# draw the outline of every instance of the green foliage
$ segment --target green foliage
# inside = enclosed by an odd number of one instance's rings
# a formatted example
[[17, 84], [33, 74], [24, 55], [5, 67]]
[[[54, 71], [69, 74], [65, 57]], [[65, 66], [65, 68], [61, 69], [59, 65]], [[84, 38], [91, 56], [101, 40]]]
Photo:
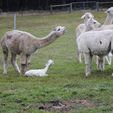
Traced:
[[[46, 35], [50, 32], [52, 28], [58, 25], [66, 26], [66, 33], [60, 38], [50, 45], [46, 47], [41, 49], [33, 55], [32, 59], [32, 63], [30, 67], [31, 69], [42, 68], [49, 58], [51, 58], [55, 61], [54, 65], [50, 67], [49, 72], [48, 71], [49, 76], [40, 78], [38, 77], [25, 77], [16, 73], [12, 67], [9, 63], [8, 75], [2, 75], [2, 57], [1, 48], [0, 51], [1, 55], [0, 56], [1, 63], [0, 70], [0, 113], [52, 113], [52, 112], [40, 110], [36, 107], [29, 107], [30, 105], [34, 106], [38, 104], [38, 103], [42, 103], [54, 100], [58, 100], [63, 101], [69, 100], [84, 99], [89, 100], [95, 104], [96, 108], [89, 108], [81, 106], [76, 107], [76, 105], [74, 110], [70, 111], [70, 113], [113, 113], [113, 98], [112, 94], [113, 90], [113, 79], [111, 76], [113, 66], [106, 65], [106, 70], [103, 72], [98, 72], [96, 69], [95, 59], [93, 65], [93, 71], [91, 76], [86, 79], [84, 76], [84, 70], [85, 64], [79, 64], [76, 57], [75, 29], [78, 24], [82, 23], [80, 17], [84, 12], [74, 12], [70, 14], [66, 13], [66, 14], [63, 13], [54, 15], [32, 16], [17, 16], [17, 29], [26, 31], [31, 33], [39, 37], [42, 37]], [[0, 17], [1, 23], [0, 21], [0, 26], [1, 30], [0, 34], [1, 38], [5, 32], [12, 29], [13, 25], [13, 18], [10, 16], [6, 17]], [[103, 22], [106, 15], [102, 12], [93, 12], [97, 20]], [[19, 57], [18, 62], [19, 64]], [[9, 61], [10, 64], [10, 58]]]

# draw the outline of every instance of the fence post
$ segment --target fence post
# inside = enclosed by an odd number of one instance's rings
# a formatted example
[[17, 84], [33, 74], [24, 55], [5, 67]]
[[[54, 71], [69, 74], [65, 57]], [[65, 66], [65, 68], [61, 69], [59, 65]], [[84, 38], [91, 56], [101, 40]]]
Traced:
[[14, 30], [16, 30], [16, 14], [14, 14]]
[[96, 10], [99, 11], [99, 2], [96, 2]]
[[50, 6], [50, 11], [51, 15], [53, 11], [53, 8], [51, 4]]
[[83, 2], [83, 8], [85, 11], [85, 2]]
[[72, 3], [70, 3], [70, 13], [71, 13], [73, 9], [72, 8]]

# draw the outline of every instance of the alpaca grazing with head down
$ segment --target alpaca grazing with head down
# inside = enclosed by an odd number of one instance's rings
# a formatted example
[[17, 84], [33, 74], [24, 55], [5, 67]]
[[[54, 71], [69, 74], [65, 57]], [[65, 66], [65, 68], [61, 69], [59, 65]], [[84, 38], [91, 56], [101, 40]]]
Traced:
[[[11, 62], [16, 72], [17, 71], [18, 73], [22, 73], [24, 74], [27, 69], [27, 67], [30, 62], [31, 55], [38, 49], [39, 49], [46, 46], [50, 44], [58, 38], [63, 35], [65, 31], [65, 27], [59, 26], [58, 26], [54, 28], [48, 35], [43, 38], [38, 38], [27, 32], [15, 30], [11, 31], [5, 33], [1, 41], [1, 44], [4, 57], [3, 62], [3, 69], [4, 69], [3, 73], [6, 74], [7, 74], [8, 62], [8, 54], [10, 51], [11, 55]], [[19, 55], [20, 55], [21, 71], [19, 68], [16, 62], [16, 56]]]
[[49, 75], [47, 73], [47, 72], [50, 66], [50, 65], [54, 64], [54, 61], [51, 59], [49, 59], [47, 63], [48, 64], [46, 64], [44, 69], [37, 69], [29, 70], [25, 72], [25, 76], [40, 76], [41, 77]]

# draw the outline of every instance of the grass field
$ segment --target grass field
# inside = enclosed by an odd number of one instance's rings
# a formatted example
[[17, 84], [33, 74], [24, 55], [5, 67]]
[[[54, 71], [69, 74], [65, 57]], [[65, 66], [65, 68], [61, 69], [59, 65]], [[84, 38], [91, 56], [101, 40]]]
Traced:
[[[17, 29], [22, 30], [29, 32], [38, 37], [42, 37], [48, 34], [51, 30], [53, 28], [58, 25], [66, 26], [66, 33], [60, 38], [50, 45], [46, 47], [41, 49], [33, 55], [32, 59], [32, 63], [30, 68], [42, 68], [49, 58], [52, 58], [56, 63], [52, 66], [51, 66], [48, 72], [49, 76], [40, 78], [38, 77], [25, 77], [16, 73], [13, 69], [10, 63], [10, 58], [9, 62], [8, 76], [2, 74], [2, 54], [0, 48], [0, 63], [1, 61], [0, 70], [0, 113], [60, 113], [58, 112], [65, 113], [113, 113], [113, 95], [112, 97], [113, 89], [113, 79], [111, 76], [113, 66], [106, 65], [106, 70], [103, 72], [97, 72], [95, 62], [93, 64], [93, 70], [92, 74], [86, 79], [84, 76], [84, 72], [85, 64], [79, 64], [76, 58], [75, 29], [78, 24], [83, 22], [80, 18], [83, 12], [74, 12], [70, 14], [68, 13], [64, 13], [42, 16], [36, 15], [38, 16], [17, 16]], [[12, 30], [13, 24], [13, 17], [9, 16], [7, 17], [0, 17], [0, 38], [7, 30]], [[69, 103], [69, 101], [75, 101], [74, 105], [69, 108], [65, 108], [49, 109], [44, 108], [44, 105], [48, 105], [53, 102], [59, 103], [57, 104], [66, 102]], [[100, 22], [104, 22], [106, 15], [102, 12], [92, 12], [96, 18]], [[19, 64], [19, 57], [18, 62]], [[58, 106], [62, 107], [61, 105]]]

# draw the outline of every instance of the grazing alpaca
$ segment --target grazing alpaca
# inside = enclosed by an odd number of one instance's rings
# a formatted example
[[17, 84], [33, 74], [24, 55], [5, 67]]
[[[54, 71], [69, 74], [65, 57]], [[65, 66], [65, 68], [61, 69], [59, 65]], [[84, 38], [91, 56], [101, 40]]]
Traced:
[[49, 59], [47, 63], [48, 64], [46, 64], [44, 69], [39, 69], [29, 70], [25, 72], [25, 76], [38, 76], [42, 77], [43, 76], [47, 76], [47, 72], [50, 65], [54, 64], [54, 61], [50, 59]]
[[26, 32], [16, 30], [10, 31], [5, 33], [1, 41], [1, 44], [3, 52], [4, 57], [3, 66], [4, 72], [2, 73], [7, 74], [7, 69], [8, 63], [7, 65], [8, 56], [8, 52], [11, 52], [11, 62], [15, 70], [19, 73], [20, 73], [20, 70], [16, 62], [16, 56], [19, 55], [20, 55], [21, 65], [21, 72], [24, 74], [30, 61], [31, 56], [36, 50], [46, 46], [50, 44], [58, 38], [63, 35], [65, 31], [65, 27], [59, 26], [57, 26], [53, 31], [49, 33], [46, 37], [42, 38], [37, 38], [31, 34]]
[[[86, 32], [94, 29], [100, 27], [101, 24], [99, 22], [92, 18], [89, 18], [85, 24], [85, 27], [84, 32]], [[79, 62], [82, 63], [82, 54], [78, 52], [77, 55], [78, 53]], [[81, 33], [82, 33], [82, 32], [81, 31]]]
[[83, 24], [79, 24], [76, 28], [75, 33], [76, 31], [76, 37], [78, 37], [81, 33], [85, 32], [86, 27], [85, 23], [86, 24], [89, 18], [94, 18], [94, 17], [90, 12], [86, 12], [81, 18], [82, 19], [84, 19], [84, 23]]
[[92, 56], [95, 55], [99, 56], [99, 66], [100, 70], [103, 70], [103, 57], [109, 53], [110, 52], [112, 52], [113, 54], [113, 30], [104, 30], [100, 31], [91, 31], [83, 33], [77, 38], [77, 44], [79, 52], [83, 53], [84, 55], [85, 62], [86, 66], [86, 78], [90, 73], [91, 75], [92, 61]]

